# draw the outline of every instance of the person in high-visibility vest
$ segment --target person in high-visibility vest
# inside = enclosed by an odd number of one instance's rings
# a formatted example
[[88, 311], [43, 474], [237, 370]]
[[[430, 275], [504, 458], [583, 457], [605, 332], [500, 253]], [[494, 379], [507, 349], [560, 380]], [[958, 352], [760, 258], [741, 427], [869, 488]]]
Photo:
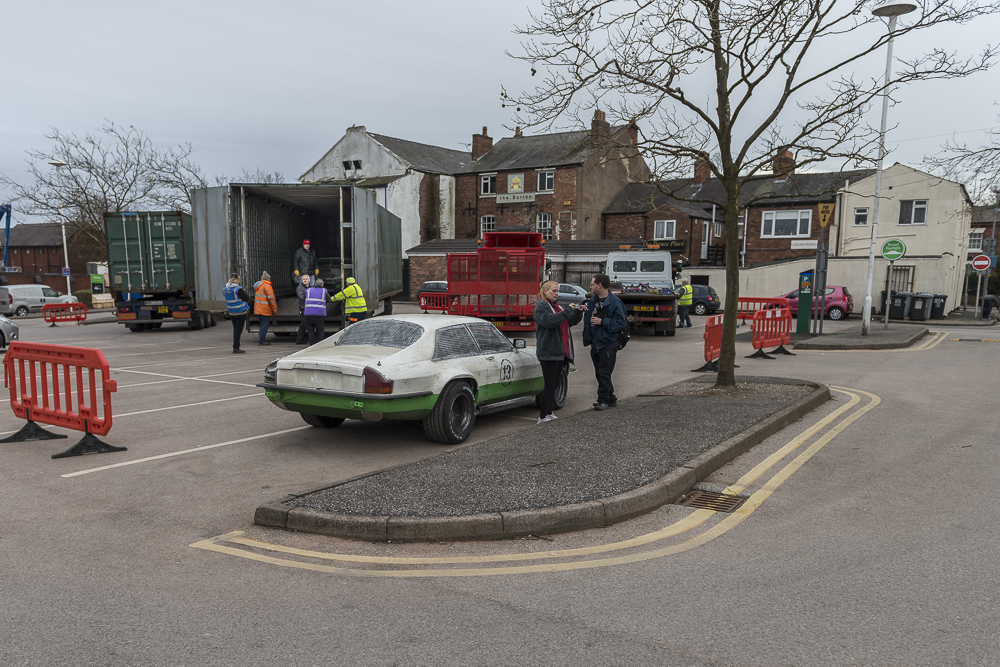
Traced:
[[692, 325], [689, 313], [690, 308], [693, 302], [693, 289], [690, 284], [690, 280], [684, 277], [680, 291], [680, 296], [678, 300], [679, 314], [679, 320], [678, 327], [692, 328]]
[[332, 301], [321, 279], [317, 279], [312, 287], [308, 287], [305, 291], [304, 310], [304, 319], [309, 345], [313, 345], [325, 339], [325, 329], [326, 305], [328, 301]]
[[233, 273], [229, 281], [223, 290], [228, 315], [233, 324], [234, 333], [233, 344], [233, 354], [245, 353], [240, 347], [240, 338], [242, 331], [246, 324], [250, 300], [244, 289], [239, 284], [239, 274]]
[[367, 317], [368, 312], [366, 302], [362, 290], [353, 277], [346, 278], [347, 287], [333, 296], [333, 299], [345, 302], [345, 312], [349, 322], [355, 322], [363, 320]]
[[276, 298], [273, 290], [269, 273], [265, 271], [261, 273], [261, 279], [254, 286], [254, 313], [259, 317], [259, 326], [258, 345], [271, 345], [266, 340], [266, 334], [272, 317], [277, 315], [277, 309]]

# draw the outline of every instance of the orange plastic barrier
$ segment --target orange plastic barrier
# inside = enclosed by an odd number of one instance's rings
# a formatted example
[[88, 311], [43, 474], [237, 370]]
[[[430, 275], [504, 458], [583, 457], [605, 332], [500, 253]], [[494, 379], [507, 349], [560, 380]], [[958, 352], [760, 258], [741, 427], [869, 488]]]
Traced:
[[791, 356], [796, 356], [784, 348], [784, 345], [790, 342], [790, 337], [792, 320], [791, 311], [788, 307], [765, 310], [758, 310], [754, 313], [751, 324], [752, 336], [752, 346], [758, 351], [746, 358], [758, 358], [775, 359], [764, 352], [764, 347], [777, 347], [771, 354], [779, 353]]
[[78, 322], [87, 320], [87, 308], [85, 304], [79, 303], [68, 303], [66, 304], [47, 304], [42, 307], [43, 320], [52, 324], [49, 326], [58, 326], [55, 322], [66, 322], [71, 321]]
[[705, 321], [705, 328], [703, 336], [704, 340], [704, 356], [705, 364], [701, 367], [691, 372], [718, 372], [718, 361], [721, 354], [721, 346], [723, 322], [724, 315], [715, 315], [713, 316], [708, 316]]
[[738, 297], [738, 312], [737, 316], [745, 325], [747, 318], [752, 317], [757, 311], [789, 307], [788, 301], [785, 297], [766, 298], [744, 297]]
[[447, 311], [449, 306], [448, 295], [445, 293], [426, 293], [421, 295], [419, 302], [420, 308], [425, 311], [435, 310], [436, 311]]
[[106, 435], [112, 427], [112, 413], [111, 394], [117, 390], [116, 381], [111, 379], [108, 363], [98, 349], [14, 341], [10, 345], [3, 361], [5, 386], [9, 389], [10, 403], [14, 414], [28, 422], [20, 431], [0, 442], [14, 442], [35, 439], [66, 438], [37, 426], [36, 422], [82, 431], [86, 434], [74, 447], [51, 458], [115, 451], [126, 451], [125, 447], [114, 447], [100, 441], [95, 435]]

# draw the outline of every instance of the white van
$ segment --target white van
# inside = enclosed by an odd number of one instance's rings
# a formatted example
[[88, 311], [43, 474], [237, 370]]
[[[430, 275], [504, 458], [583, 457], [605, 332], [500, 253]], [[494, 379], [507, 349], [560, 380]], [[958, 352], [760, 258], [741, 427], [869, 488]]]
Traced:
[[641, 285], [648, 285], [650, 289], [675, 289], [672, 277], [671, 253], [667, 251], [657, 251], [621, 251], [609, 253], [606, 265], [606, 272], [612, 282], [620, 282], [624, 287]]
[[76, 297], [63, 295], [54, 289], [46, 285], [30, 284], [32, 285], [12, 285], [0, 287], [0, 314], [20, 316], [26, 315], [30, 312], [40, 312], [43, 306], [47, 304], [72, 303], [79, 302]]

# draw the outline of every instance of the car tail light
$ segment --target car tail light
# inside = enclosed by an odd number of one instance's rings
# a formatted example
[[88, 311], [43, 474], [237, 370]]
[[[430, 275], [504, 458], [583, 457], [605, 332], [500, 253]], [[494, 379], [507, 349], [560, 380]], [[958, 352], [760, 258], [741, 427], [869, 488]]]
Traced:
[[362, 377], [363, 379], [363, 392], [373, 394], [391, 394], [393, 390], [393, 381], [387, 379], [380, 373], [372, 367], [365, 367]]

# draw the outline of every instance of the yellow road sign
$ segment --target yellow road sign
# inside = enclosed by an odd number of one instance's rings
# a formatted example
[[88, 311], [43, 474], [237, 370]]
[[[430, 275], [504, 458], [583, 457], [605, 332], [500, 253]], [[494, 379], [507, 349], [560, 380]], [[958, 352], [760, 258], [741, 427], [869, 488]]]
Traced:
[[819, 211], [819, 223], [822, 228], [825, 228], [828, 224], [834, 208], [834, 204], [830, 203], [822, 203], [818, 205]]

